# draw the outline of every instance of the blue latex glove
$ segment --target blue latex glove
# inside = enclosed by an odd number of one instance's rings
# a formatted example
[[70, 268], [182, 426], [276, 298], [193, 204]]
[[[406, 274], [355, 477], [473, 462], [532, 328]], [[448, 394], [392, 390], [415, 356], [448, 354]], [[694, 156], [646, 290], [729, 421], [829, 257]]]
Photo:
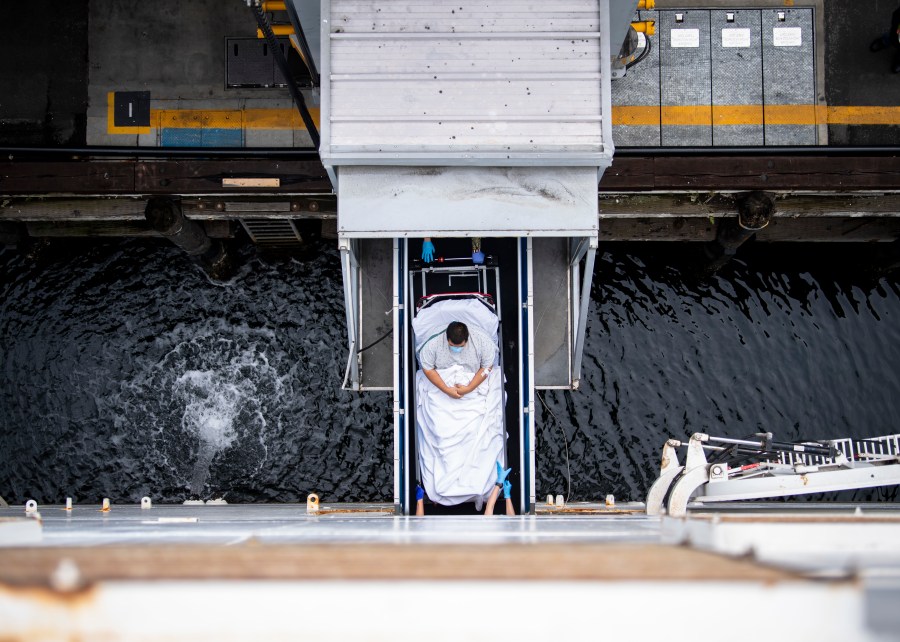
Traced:
[[433, 262], [434, 258], [434, 251], [435, 249], [433, 243], [430, 241], [424, 241], [422, 251], [422, 260], [427, 263]]
[[473, 263], [479, 265], [484, 263], [485, 257], [484, 252], [473, 252], [472, 259]]
[[512, 486], [511, 481], [507, 480], [503, 482], [503, 495], [505, 499], [511, 499], [511, 494]]
[[416, 492], [416, 500], [417, 502], [424, 499], [425, 492], [423, 488], [422, 487], [417, 485]]
[[510, 473], [512, 469], [511, 468], [504, 470], [498, 460], [496, 463], [497, 475], [496, 485], [503, 485]]

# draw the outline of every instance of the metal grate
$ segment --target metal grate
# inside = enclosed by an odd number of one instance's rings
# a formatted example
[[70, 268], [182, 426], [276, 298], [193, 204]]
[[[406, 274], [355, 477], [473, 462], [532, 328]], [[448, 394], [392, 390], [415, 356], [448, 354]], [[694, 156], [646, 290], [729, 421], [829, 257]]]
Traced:
[[292, 220], [288, 219], [240, 219], [241, 224], [254, 243], [258, 245], [277, 246], [303, 245], [302, 237]]

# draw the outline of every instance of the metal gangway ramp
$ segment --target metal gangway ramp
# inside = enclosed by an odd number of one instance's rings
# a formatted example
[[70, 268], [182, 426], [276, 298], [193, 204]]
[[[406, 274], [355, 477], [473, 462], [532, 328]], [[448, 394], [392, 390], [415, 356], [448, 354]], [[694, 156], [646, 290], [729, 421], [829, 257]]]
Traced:
[[[772, 433], [761, 433], [742, 439], [711, 436], [703, 433], [695, 433], [687, 443], [670, 438], [663, 447], [660, 475], [651, 487], [646, 500], [646, 512], [651, 515], [661, 514], [664, 503], [670, 516], [685, 516], [690, 501], [701, 504], [776, 497], [894, 485], [900, 484], [900, 434], [861, 439], [846, 438], [819, 441], [781, 442], [774, 440]], [[686, 446], [687, 453], [684, 465], [679, 464], [678, 449]]]
[[[450, 0], [373, 2], [366, 0], [323, 0], [321, 6], [321, 69], [320, 155], [338, 197], [338, 231], [345, 290], [349, 353], [344, 386], [353, 390], [392, 390], [394, 420], [394, 504], [398, 513], [409, 513], [414, 503], [408, 468], [414, 420], [407, 380], [415, 362], [408, 360], [411, 307], [408, 272], [425, 236], [441, 245], [481, 238], [486, 246], [502, 246], [501, 281], [509, 283], [515, 314], [506, 315], [504, 334], [518, 352], [508, 385], [515, 386], [518, 420], [515, 428], [520, 449], [509, 461], [521, 476], [515, 491], [518, 510], [529, 513], [534, 507], [534, 392], [536, 388], [577, 388], [598, 231], [597, 181], [612, 160], [610, 89], [610, 53], [618, 52], [638, 0], [569, 0], [539, 4], [502, 0], [485, 0], [470, 6]], [[611, 38], [611, 5], [616, 36]]]

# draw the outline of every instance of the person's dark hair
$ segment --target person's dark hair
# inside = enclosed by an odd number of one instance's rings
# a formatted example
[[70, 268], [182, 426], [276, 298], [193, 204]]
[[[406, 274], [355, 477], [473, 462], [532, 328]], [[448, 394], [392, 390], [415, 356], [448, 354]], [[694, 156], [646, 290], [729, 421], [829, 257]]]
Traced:
[[464, 323], [455, 321], [449, 324], [446, 331], [446, 335], [449, 341], [454, 344], [458, 345], [468, 340], [469, 334], [467, 327]]

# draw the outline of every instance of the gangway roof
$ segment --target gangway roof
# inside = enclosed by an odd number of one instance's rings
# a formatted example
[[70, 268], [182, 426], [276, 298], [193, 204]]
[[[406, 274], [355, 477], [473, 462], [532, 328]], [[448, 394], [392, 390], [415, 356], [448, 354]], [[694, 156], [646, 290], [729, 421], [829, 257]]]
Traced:
[[559, 236], [596, 237], [598, 230], [597, 170], [589, 167], [413, 167], [356, 166], [341, 168], [338, 190], [339, 210], [338, 231], [342, 236], [367, 238], [417, 236]]
[[369, 0], [322, 0], [322, 111], [320, 156], [335, 179], [335, 165], [399, 165], [590, 166], [602, 169], [610, 165], [613, 149], [611, 141], [608, 0], [561, 0], [545, 4], [516, 0], [483, 0], [473, 5], [451, 0], [421, 0], [374, 3]]

